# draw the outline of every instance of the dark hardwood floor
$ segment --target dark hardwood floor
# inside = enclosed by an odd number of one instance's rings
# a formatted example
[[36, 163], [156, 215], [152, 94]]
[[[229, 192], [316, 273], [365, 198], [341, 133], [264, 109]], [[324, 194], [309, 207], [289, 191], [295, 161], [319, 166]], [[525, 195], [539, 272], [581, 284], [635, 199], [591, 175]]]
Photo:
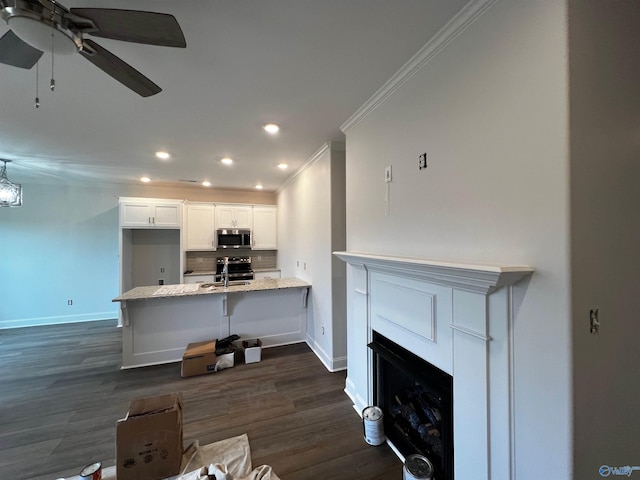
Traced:
[[99, 460], [106, 467], [114, 464], [116, 420], [125, 416], [130, 399], [164, 393], [181, 392], [183, 396], [184, 436], [185, 446], [195, 439], [202, 445], [245, 433], [249, 439], [254, 467], [268, 463], [282, 480], [330, 479], [402, 479], [402, 464], [387, 445], [372, 448], [363, 441], [361, 421], [344, 392], [345, 374], [328, 372], [306, 344], [264, 349], [260, 363], [244, 364], [213, 374], [181, 379], [179, 363], [120, 371], [121, 351], [121, 331], [113, 320], [66, 325], [0, 330], [0, 480], [49, 480], [76, 475], [84, 465]]

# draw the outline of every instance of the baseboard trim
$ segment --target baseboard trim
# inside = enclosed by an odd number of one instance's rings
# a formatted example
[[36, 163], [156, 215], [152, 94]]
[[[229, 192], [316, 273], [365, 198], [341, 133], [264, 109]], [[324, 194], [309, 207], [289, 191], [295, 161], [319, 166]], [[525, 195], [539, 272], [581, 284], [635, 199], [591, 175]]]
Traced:
[[72, 315], [56, 316], [40, 317], [0, 321], [0, 330], [5, 329], [29, 327], [34, 326], [57, 325], [69, 323], [77, 323], [90, 321], [111, 320], [118, 320], [118, 310], [109, 312], [97, 312], [82, 314]]
[[339, 371], [346, 370], [347, 366], [347, 356], [336, 358], [330, 358], [327, 354], [314, 339], [307, 335], [306, 339], [306, 343], [323, 364], [328, 371], [333, 373]]

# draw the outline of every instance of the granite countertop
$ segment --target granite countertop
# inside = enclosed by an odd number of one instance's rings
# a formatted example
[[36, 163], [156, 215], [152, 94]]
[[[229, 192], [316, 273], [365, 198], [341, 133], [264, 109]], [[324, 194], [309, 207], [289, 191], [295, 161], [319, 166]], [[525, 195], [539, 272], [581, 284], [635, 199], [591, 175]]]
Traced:
[[159, 285], [149, 286], [137, 287], [130, 290], [113, 299], [112, 302], [120, 302], [130, 300], [142, 300], [147, 299], [190, 296], [244, 292], [276, 290], [294, 288], [306, 288], [311, 287], [311, 284], [297, 278], [276, 278], [274, 279], [268, 279], [252, 280], [246, 285], [238, 285], [226, 287], [221, 287], [214, 286], [202, 288], [202, 285], [208, 284], [185, 284], [157, 286]]

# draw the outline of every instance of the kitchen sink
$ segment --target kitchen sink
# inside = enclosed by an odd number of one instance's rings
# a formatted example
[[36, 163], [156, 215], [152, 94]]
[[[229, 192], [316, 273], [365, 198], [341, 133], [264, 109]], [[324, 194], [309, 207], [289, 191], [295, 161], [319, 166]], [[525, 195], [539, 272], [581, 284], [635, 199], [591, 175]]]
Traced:
[[[244, 280], [238, 280], [234, 281], [229, 281], [227, 285], [228, 287], [235, 286], [244, 286], [249, 285], [252, 283], [250, 281]], [[224, 287], [224, 282], [215, 282], [213, 283], [206, 283], [200, 284], [200, 288], [220, 287]]]
[[[248, 285], [252, 282], [244, 280], [237, 280], [235, 281], [228, 281], [227, 287], [228, 286], [241, 286]], [[222, 287], [224, 286], [224, 282], [216, 282], [212, 284], [217, 287]]]

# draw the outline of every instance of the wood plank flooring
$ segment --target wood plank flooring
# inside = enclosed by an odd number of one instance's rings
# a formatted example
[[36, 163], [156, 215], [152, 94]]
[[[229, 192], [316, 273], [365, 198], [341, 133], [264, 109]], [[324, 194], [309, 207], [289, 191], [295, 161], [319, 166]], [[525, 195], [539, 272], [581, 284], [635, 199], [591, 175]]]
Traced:
[[116, 420], [125, 416], [130, 399], [165, 393], [182, 392], [184, 405], [184, 442], [199, 441], [202, 445], [245, 433], [249, 436], [253, 466], [270, 465], [282, 480], [333, 479], [402, 479], [402, 464], [388, 446], [371, 447], [363, 441], [361, 421], [344, 392], [345, 374], [328, 372], [306, 344], [264, 349], [260, 363], [237, 365], [233, 368], [204, 376], [181, 378], [179, 363], [121, 371], [121, 331], [112, 320], [65, 325], [0, 330], [0, 480], [49, 480], [76, 475], [84, 465], [99, 460], [106, 467], [114, 464]]

